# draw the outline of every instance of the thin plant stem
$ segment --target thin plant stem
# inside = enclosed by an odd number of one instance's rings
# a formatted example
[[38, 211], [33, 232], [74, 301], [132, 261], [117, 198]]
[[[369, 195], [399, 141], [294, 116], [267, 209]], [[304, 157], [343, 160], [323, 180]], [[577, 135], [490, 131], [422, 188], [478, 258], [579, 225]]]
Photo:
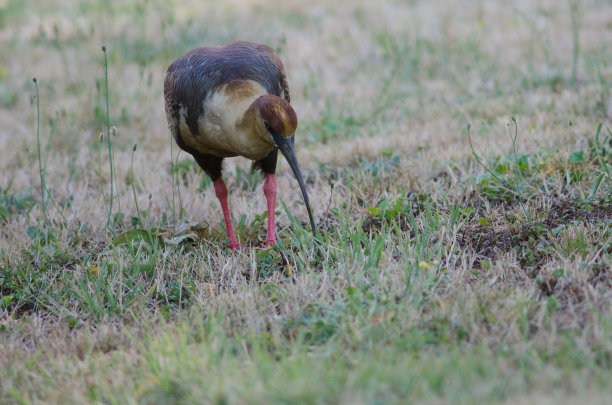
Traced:
[[499, 177], [483, 163], [480, 159], [473, 146], [471, 139], [470, 130], [471, 126], [469, 123], [467, 126], [467, 133], [470, 146], [473, 155], [479, 165], [481, 166], [510, 193], [517, 197], [519, 203], [526, 217], [531, 218], [526, 210], [526, 209], [522, 203], [522, 198], [523, 198], [521, 194], [511, 189], [506, 182]]
[[[508, 123], [508, 132], [511, 138], [512, 142], [513, 154], [515, 162], [515, 167], [517, 168], [521, 181], [521, 182], [525, 184], [525, 180], [523, 176], [522, 169], [519, 164], [517, 155], [516, 150], [516, 142], [518, 135], [518, 125], [515, 117], [513, 116], [511, 119], [515, 127], [515, 131], [513, 136], [510, 129], [510, 125]], [[531, 220], [531, 216], [528, 213], [522, 202], [522, 198], [519, 198], [518, 201], [520, 205], [523, 212], [528, 220]]]
[[109, 157], [110, 171], [110, 193], [109, 206], [106, 227], [112, 231], [111, 222], [112, 210], [113, 206], [114, 190], [114, 186], [113, 182], [114, 176], [114, 169], [113, 165], [110, 124], [109, 101], [108, 78], [108, 64], [106, 50], [106, 46], [102, 46], [102, 50], [104, 54], [104, 62], [105, 84], [106, 117], [107, 140]]
[[[179, 206], [178, 219], [180, 220], [182, 217], [183, 208], [182, 203], [182, 199], [180, 191], [180, 184], [178, 170], [175, 170], [177, 195]], [[177, 153], [176, 159], [175, 162], [175, 168], [178, 168], [178, 161], [181, 150], [180, 152], [180, 148]]]
[[47, 195], [48, 201], [52, 201], [51, 202], [58, 212], [62, 218], [64, 226], [65, 225], [67, 224], [67, 220], [63, 212], [63, 209], [59, 206], [51, 195], [48, 188], [46, 182], [45, 184], [45, 188]]
[[131, 167], [131, 174], [132, 188], [134, 201], [136, 206], [137, 214], [139, 220], [141, 225], [144, 225], [141, 216], [137, 199], [135, 188], [134, 166], [134, 155], [137, 148], [137, 144], [134, 144], [132, 152]]
[[512, 117], [512, 121], [514, 124], [515, 128], [514, 135], [512, 133], [510, 129], [510, 124], [508, 124], [508, 132], [512, 142], [513, 156], [515, 161], [515, 165], [518, 169], [519, 174], [522, 180], [524, 180], [523, 176], [522, 169], [519, 164], [516, 149], [516, 142], [518, 134], [518, 126], [515, 117]]
[[175, 197], [175, 175], [176, 167], [174, 163], [173, 148], [173, 141], [171, 137], [170, 139], [170, 149], [171, 157], [170, 164], [171, 168], [172, 186], [172, 213], [174, 218], [176, 219]]
[[45, 177], [43, 168], [42, 163], [41, 155], [40, 132], [40, 112], [39, 91], [37, 83], [37, 78], [33, 78], [33, 82], [35, 86], [36, 92], [37, 121], [37, 128], [36, 132], [37, 136], [37, 148], [39, 168], [40, 181], [41, 185], [41, 202], [43, 213], [44, 222], [44, 226], [47, 226], [48, 221], [47, 214], [45, 198]]
[[[117, 204], [117, 212], [121, 212], [120, 198], [119, 195], [119, 188], [117, 182], [117, 176], [115, 175], [113, 179], [114, 179], [115, 188], [116, 192]], [[116, 127], [112, 127], [111, 129], [111, 133], [114, 137], [118, 133], [118, 129]], [[114, 168], [115, 166], [115, 157], [114, 152], [112, 158], [112, 164]]]
[[[35, 84], [36, 92], [37, 116], [37, 150], [41, 188], [41, 203], [43, 211], [44, 223], [45, 227], [49, 225], [47, 210], [47, 204], [50, 200], [63, 219], [64, 226], [67, 222], [63, 212], [63, 211], [52, 197], [47, 186], [45, 172], [47, 164], [49, 147], [46, 148], [45, 164], [42, 163], [42, 158], [40, 136], [40, 114], [39, 91], [37, 83], [37, 78], [33, 78], [33, 83]], [[52, 136], [54, 132], [52, 129], [51, 136]], [[46, 200], [45, 197], [45, 192], [46, 194]]]
[[518, 194], [509, 188], [506, 183], [487, 167], [480, 159], [473, 146], [471, 139], [470, 130], [471, 126], [469, 123], [467, 126], [467, 134], [470, 146], [472, 153], [478, 164], [484, 168], [491, 176], [499, 182], [512, 193], [516, 195]]

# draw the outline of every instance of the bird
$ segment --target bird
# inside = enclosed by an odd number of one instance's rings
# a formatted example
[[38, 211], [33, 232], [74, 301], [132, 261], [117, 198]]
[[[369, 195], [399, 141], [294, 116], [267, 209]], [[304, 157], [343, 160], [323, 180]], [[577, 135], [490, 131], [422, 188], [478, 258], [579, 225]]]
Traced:
[[200, 47], [188, 52], [171, 63], [167, 70], [164, 81], [165, 110], [170, 131], [177, 145], [192, 156], [205, 173], [211, 178], [216, 196], [220, 203], [229, 240], [228, 247], [233, 250], [242, 248], [235, 235], [232, 227], [228, 201], [228, 191], [222, 176], [222, 163], [225, 158], [241, 156], [253, 161], [252, 170], [260, 170], [265, 176], [263, 190], [267, 201], [268, 223], [266, 246], [274, 245], [276, 241], [275, 224], [275, 204], [277, 193], [276, 170], [278, 151], [285, 157], [299, 185], [308, 214], [313, 235], [317, 234], [311, 207], [295, 152], [295, 133], [298, 121], [296, 113], [290, 103], [290, 93], [284, 65], [272, 48], [266, 45], [243, 41], [233, 41], [214, 47]]

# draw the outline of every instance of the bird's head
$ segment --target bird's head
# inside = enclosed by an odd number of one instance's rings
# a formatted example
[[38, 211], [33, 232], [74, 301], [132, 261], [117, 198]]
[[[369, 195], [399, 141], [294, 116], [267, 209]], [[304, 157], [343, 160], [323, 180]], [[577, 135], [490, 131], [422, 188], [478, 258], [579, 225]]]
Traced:
[[291, 105], [283, 98], [272, 95], [265, 95], [258, 98], [254, 103], [267, 133], [271, 137], [273, 141], [278, 147], [277, 138], [283, 138], [287, 139], [292, 137], [296, 130], [298, 121], [297, 115]]
[[308, 197], [297, 160], [295, 153], [294, 136], [298, 124], [297, 115], [291, 105], [283, 98], [273, 95], [265, 95], [260, 97], [253, 103], [261, 118], [261, 123], [265, 129], [266, 134], [285, 157], [289, 164], [299, 184], [309, 216], [313, 232], [316, 236], [316, 229]]

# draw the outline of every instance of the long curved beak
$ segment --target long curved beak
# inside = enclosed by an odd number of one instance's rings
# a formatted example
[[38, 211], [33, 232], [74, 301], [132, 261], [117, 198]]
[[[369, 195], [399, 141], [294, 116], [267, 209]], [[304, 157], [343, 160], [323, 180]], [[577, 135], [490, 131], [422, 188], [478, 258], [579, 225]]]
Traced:
[[296, 157], [294, 143], [294, 135], [288, 138], [275, 134], [271, 134], [278, 148], [285, 157], [289, 164], [299, 184], [308, 213], [313, 233], [313, 235], [317, 236], [317, 231], [310, 205], [308, 196]]

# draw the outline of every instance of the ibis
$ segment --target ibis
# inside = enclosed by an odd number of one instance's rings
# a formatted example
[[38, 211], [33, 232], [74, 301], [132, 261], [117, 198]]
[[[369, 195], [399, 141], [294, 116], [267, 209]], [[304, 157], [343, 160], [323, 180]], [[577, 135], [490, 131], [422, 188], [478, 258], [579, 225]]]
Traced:
[[275, 202], [277, 193], [276, 170], [278, 150], [283, 154], [298, 182], [308, 214], [312, 231], [316, 236], [316, 227], [305, 186], [295, 153], [294, 136], [298, 122], [297, 116], [290, 103], [290, 92], [283, 63], [271, 47], [265, 45], [241, 41], [227, 43], [217, 47], [203, 47], [192, 50], [171, 63], [167, 71], [164, 82], [165, 109], [170, 131], [179, 147], [190, 154], [213, 182], [215, 193], [220, 203], [229, 239], [229, 249], [241, 249], [232, 227], [228, 201], [228, 191], [222, 176], [222, 163], [225, 158], [241, 156], [253, 161], [253, 170], [260, 170], [265, 176], [263, 188], [267, 203], [268, 223], [266, 246], [276, 243], [275, 224]]

